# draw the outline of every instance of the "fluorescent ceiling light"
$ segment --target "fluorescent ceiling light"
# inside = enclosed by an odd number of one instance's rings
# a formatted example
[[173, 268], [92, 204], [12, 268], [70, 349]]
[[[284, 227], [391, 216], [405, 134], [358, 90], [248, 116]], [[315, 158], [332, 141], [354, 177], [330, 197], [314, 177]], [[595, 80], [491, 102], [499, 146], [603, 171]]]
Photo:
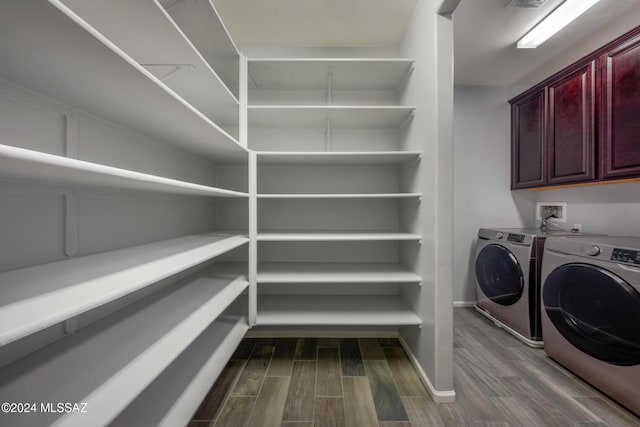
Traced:
[[517, 48], [535, 48], [541, 44], [563, 28], [598, 2], [600, 0], [567, 0], [563, 3], [547, 16], [522, 38], [517, 43]]

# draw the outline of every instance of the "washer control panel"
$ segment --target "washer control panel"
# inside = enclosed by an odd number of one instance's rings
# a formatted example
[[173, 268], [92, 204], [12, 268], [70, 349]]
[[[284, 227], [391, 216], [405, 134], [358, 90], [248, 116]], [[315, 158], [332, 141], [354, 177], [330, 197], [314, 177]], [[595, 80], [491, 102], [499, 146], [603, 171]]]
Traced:
[[519, 243], [523, 243], [525, 238], [525, 235], [519, 234], [515, 234], [509, 233], [508, 236], [507, 240], [510, 242]]
[[630, 263], [635, 264], [640, 264], [640, 251], [625, 249], [618, 248], [614, 248], [611, 255], [611, 260], [613, 261]]

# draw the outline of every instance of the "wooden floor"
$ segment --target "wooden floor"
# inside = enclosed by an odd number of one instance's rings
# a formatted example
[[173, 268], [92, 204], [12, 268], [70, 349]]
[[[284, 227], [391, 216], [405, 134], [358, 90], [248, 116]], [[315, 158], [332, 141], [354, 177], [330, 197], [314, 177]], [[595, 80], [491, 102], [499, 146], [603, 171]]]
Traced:
[[303, 427], [342, 426], [355, 427], [501, 426], [640, 426], [640, 419], [624, 409], [547, 357], [542, 350], [528, 347], [482, 317], [474, 309], [455, 309], [454, 370], [454, 384], [457, 395], [456, 402], [451, 404], [436, 404], [431, 400], [397, 340], [389, 339], [245, 339], [194, 416], [188, 427], [220, 426]]

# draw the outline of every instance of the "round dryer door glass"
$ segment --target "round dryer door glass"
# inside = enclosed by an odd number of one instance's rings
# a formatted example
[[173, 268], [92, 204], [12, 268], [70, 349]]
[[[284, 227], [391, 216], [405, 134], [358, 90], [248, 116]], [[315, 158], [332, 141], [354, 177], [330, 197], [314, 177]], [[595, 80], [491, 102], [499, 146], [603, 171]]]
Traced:
[[547, 278], [543, 286], [542, 297], [545, 310], [554, 326], [570, 343], [583, 352], [595, 358], [615, 365], [628, 366], [640, 364], [640, 293], [619, 276], [597, 266], [575, 263], [556, 268]]
[[495, 303], [507, 306], [516, 303], [522, 295], [524, 286], [524, 280], [522, 270], [516, 258], [509, 250], [502, 246], [494, 244], [490, 244], [482, 249], [477, 255], [475, 267], [477, 280], [480, 287], [485, 296]]

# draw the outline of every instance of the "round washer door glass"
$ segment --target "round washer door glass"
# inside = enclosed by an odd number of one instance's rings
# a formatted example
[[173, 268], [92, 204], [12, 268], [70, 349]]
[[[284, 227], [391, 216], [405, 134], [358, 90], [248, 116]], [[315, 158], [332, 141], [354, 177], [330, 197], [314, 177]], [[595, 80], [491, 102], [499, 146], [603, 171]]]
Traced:
[[475, 267], [476, 275], [479, 285], [483, 293], [492, 301], [498, 304], [506, 306], [516, 303], [522, 295], [524, 286], [524, 280], [522, 270], [516, 258], [509, 250], [502, 246], [494, 244], [490, 244], [485, 247], [477, 254]]
[[640, 365], [640, 293], [619, 276], [597, 266], [577, 263], [558, 267], [550, 273], [543, 285], [542, 296], [544, 308], [551, 321], [557, 329], [570, 343], [583, 352], [602, 361], [622, 366]]

